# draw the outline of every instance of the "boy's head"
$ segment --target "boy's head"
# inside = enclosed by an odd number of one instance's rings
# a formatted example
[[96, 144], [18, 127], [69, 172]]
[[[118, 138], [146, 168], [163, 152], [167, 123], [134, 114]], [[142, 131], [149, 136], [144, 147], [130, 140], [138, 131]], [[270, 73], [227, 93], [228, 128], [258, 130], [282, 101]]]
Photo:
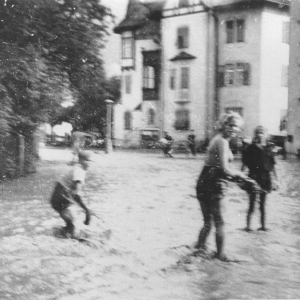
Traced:
[[257, 126], [254, 131], [254, 140], [259, 143], [265, 142], [264, 141], [266, 137], [266, 130], [263, 126], [259, 125], [261, 126]]
[[84, 151], [80, 151], [78, 155], [79, 159], [79, 163], [82, 165], [85, 170], [87, 170], [90, 166], [93, 160], [92, 157], [92, 153], [90, 151], [82, 150]]

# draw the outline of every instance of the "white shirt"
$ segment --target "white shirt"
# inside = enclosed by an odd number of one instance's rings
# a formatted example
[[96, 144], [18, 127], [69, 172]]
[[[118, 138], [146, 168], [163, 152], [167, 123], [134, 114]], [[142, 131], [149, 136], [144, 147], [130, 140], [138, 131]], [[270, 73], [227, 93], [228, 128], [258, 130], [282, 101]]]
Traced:
[[84, 184], [85, 179], [86, 175], [86, 170], [84, 170], [80, 164], [78, 164], [71, 170], [62, 177], [59, 181], [65, 188], [70, 190], [72, 187], [72, 183], [78, 181], [82, 183], [80, 184]]

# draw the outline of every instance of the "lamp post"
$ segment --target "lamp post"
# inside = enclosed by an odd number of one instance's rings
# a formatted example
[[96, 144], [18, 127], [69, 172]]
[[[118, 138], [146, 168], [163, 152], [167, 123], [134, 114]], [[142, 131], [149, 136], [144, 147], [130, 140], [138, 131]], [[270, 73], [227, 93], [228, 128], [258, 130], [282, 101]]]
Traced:
[[107, 106], [106, 121], [106, 145], [105, 149], [107, 154], [111, 153], [113, 148], [112, 145], [112, 131], [111, 127], [112, 119], [112, 106], [114, 102], [112, 100], [106, 99], [108, 100], [105, 100]]

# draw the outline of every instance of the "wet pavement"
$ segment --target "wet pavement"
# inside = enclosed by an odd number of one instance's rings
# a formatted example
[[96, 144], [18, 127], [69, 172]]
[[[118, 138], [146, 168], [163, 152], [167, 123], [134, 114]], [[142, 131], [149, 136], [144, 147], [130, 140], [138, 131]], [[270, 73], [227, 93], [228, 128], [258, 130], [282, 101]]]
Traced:
[[[237, 261], [228, 263], [193, 256], [192, 252], [202, 221], [199, 205], [195, 196], [195, 184], [203, 163], [203, 156], [192, 158], [179, 153], [173, 158], [165, 158], [159, 153], [146, 152], [120, 151], [107, 155], [102, 152], [95, 153], [95, 163], [88, 175], [85, 190], [85, 202], [98, 215], [92, 219], [91, 230], [94, 243], [81, 243], [77, 241], [59, 238], [55, 233], [55, 228], [62, 226], [63, 222], [48, 204], [54, 181], [69, 168], [68, 163], [72, 156], [69, 150], [41, 149], [41, 159], [37, 174], [0, 184], [1, 233], [0, 256], [0, 299], [57, 299], [61, 300], [74, 299], [82, 300], [115, 299], [135, 300], [215, 299], [300, 299], [300, 162], [292, 157], [285, 161], [279, 158], [277, 166], [281, 181], [280, 190], [267, 196], [267, 225], [271, 230], [267, 232], [254, 231], [250, 233], [243, 231], [248, 203], [246, 193], [231, 183], [224, 203], [224, 217], [226, 224], [226, 252]], [[252, 221], [254, 229], [260, 228], [258, 206]], [[214, 233], [209, 238], [208, 245], [211, 251], [215, 250]], [[240, 167], [240, 161], [236, 160], [236, 167]]]

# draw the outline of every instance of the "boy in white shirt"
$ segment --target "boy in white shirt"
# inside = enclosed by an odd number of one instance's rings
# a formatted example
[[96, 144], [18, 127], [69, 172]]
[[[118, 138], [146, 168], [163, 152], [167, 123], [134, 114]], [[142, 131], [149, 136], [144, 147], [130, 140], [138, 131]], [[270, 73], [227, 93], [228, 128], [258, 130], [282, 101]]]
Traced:
[[66, 226], [64, 229], [66, 236], [72, 238], [79, 238], [79, 234], [76, 230], [75, 225], [77, 217], [76, 208], [77, 204], [78, 205], [85, 210], [86, 218], [84, 224], [89, 225], [90, 221], [91, 213], [82, 200], [82, 187], [84, 183], [87, 171], [90, 166], [92, 159], [92, 154], [88, 151], [82, 151], [78, 153], [79, 159], [78, 164], [77, 164], [57, 182], [53, 193], [50, 201], [52, 206], [60, 215], [62, 219], [66, 222]]

